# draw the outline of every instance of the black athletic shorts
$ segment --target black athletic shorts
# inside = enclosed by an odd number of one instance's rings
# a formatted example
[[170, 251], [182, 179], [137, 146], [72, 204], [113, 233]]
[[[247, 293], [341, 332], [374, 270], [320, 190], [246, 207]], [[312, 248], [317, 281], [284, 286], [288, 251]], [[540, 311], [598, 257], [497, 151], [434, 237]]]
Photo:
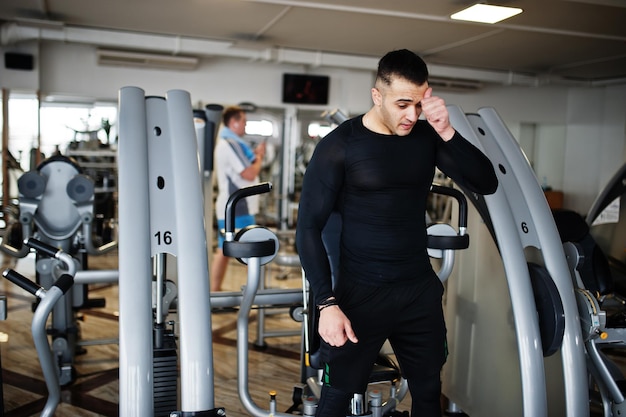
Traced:
[[355, 344], [349, 341], [342, 347], [333, 347], [322, 341], [321, 352], [325, 364], [323, 382], [344, 392], [356, 393], [365, 392], [373, 365], [385, 341], [389, 339], [404, 378], [417, 381], [421, 378], [440, 378], [440, 371], [447, 357], [446, 334], [442, 305], [443, 285], [434, 273], [411, 284], [381, 287], [351, 284], [341, 278], [335, 289], [335, 294], [342, 310], [350, 320], [359, 342]]

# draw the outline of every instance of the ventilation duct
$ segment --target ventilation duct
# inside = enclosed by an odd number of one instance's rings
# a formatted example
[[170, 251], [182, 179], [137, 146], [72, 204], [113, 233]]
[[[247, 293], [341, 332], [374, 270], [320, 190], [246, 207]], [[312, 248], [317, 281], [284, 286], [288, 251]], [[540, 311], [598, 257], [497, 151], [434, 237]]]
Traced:
[[[372, 71], [376, 67], [378, 59], [374, 57], [299, 50], [288, 48], [271, 48], [260, 52], [232, 47], [232, 42], [174, 37], [166, 35], [144, 34], [110, 30], [66, 26], [53, 30], [36, 28], [13, 22], [0, 24], [0, 45], [5, 46], [27, 41], [40, 40], [91, 45], [98, 48], [98, 62], [101, 55], [109, 57], [102, 65], [116, 65], [150, 67], [156, 67], [154, 61], [148, 65], [145, 60], [156, 59], [167, 62], [166, 68], [181, 68], [180, 60], [199, 63], [198, 57], [228, 57], [288, 64], [343, 68]], [[452, 67], [430, 63], [429, 68], [430, 74], [444, 80], [467, 81], [475, 80], [489, 84], [532, 86], [550, 83], [552, 79], [541, 80], [535, 76], [518, 73]], [[582, 83], [569, 80], [553, 79], [557, 82], [578, 85]], [[464, 86], [457, 85], [459, 90], [467, 91], [472, 89]], [[160, 52], [139, 52], [140, 49], [154, 51], [156, 48]], [[174, 61], [179, 61], [178, 66], [172, 66]], [[188, 63], [186, 68], [193, 66]]]
[[192, 70], [198, 67], [199, 59], [196, 57], [149, 53], [117, 50], [105, 49], [97, 49], [97, 61], [99, 65], [118, 66], [167, 69], [182, 70]]
[[458, 92], [467, 91], [475, 91], [480, 89], [484, 86], [481, 82], [473, 80], [461, 79], [450, 78], [442, 77], [429, 77], [428, 82], [429, 86], [438, 89], [444, 89], [450, 91], [460, 91]]

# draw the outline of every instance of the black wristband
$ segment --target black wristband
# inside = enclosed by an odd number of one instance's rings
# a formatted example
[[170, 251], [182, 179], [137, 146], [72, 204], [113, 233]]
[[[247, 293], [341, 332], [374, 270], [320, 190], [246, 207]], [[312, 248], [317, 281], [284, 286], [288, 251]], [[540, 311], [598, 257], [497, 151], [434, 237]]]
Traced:
[[318, 310], [320, 311], [327, 307], [334, 306], [338, 305], [335, 297], [333, 296], [331, 296], [317, 305]]
[[324, 309], [328, 307], [335, 306], [339, 305], [335, 302], [333, 302], [319, 306], [318, 307], [318, 311], [322, 311]]

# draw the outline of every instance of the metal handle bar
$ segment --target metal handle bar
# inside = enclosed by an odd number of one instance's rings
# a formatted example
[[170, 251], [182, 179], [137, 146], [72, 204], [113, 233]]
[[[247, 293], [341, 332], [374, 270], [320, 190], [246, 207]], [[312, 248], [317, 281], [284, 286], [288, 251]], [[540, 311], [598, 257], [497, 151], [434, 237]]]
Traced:
[[24, 242], [28, 247], [32, 248], [41, 253], [50, 257], [57, 257], [57, 255], [60, 250], [53, 246], [45, 243], [33, 238], [29, 238]]
[[38, 305], [33, 316], [31, 327], [31, 331], [48, 391], [48, 397], [41, 414], [42, 417], [52, 417], [60, 400], [60, 386], [57, 366], [52, 355], [46, 331], [46, 325], [48, 317], [58, 300], [70, 289], [73, 284], [73, 277], [68, 274], [63, 274], [48, 291], [40, 287], [32, 281], [13, 270], [10, 269], [3, 272], [3, 276], [22, 288], [37, 296], [41, 301]]
[[435, 193], [449, 196], [454, 198], [457, 202], [459, 206], [459, 220], [458, 218], [460, 233], [461, 235], [464, 234], [467, 227], [468, 212], [468, 208], [467, 201], [465, 196], [462, 192], [458, 190], [453, 188], [440, 186], [435, 184], [431, 185], [431, 192]]
[[40, 297], [41, 292], [46, 290], [42, 287], [31, 280], [11, 269], [7, 269], [2, 274], [6, 279], [35, 296]]
[[231, 194], [227, 202], [225, 212], [225, 224], [226, 240], [233, 240], [233, 235], [235, 228], [235, 208], [238, 201], [243, 198], [250, 196], [269, 192], [272, 188], [272, 184], [270, 182], [266, 182], [260, 184], [240, 189]]

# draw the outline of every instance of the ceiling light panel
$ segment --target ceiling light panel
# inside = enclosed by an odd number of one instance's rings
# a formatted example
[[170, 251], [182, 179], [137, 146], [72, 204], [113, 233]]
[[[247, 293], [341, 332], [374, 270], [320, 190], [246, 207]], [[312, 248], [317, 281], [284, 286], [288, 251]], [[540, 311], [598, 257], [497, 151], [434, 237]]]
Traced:
[[509, 18], [521, 13], [523, 10], [519, 8], [508, 7], [483, 4], [476, 4], [449, 16], [455, 20], [459, 20], [483, 23], [493, 24]]

